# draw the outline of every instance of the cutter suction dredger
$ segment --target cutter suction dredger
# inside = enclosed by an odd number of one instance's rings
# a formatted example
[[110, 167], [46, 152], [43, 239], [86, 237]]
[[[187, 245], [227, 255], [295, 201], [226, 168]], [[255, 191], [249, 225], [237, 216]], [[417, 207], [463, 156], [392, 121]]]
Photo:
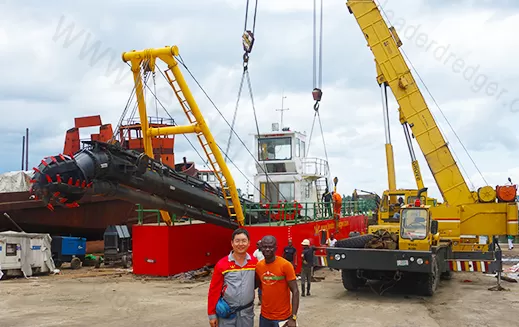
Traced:
[[[233, 229], [238, 227], [238, 222], [230, 217], [221, 190], [213, 187], [203, 181], [175, 170], [150, 157], [143, 153], [122, 148], [119, 143], [112, 144], [95, 141], [84, 142], [87, 146], [72, 156], [61, 155], [44, 158], [35, 170], [35, 174], [31, 182], [31, 195], [36, 199], [41, 199], [52, 211], [56, 205], [71, 208], [79, 206], [78, 202], [88, 191], [98, 195], [111, 196], [134, 203], [138, 203], [146, 207], [158, 209], [179, 215], [185, 215], [198, 220]], [[244, 217], [247, 222], [253, 223], [258, 220], [256, 216], [249, 214]], [[249, 201], [241, 198], [241, 203]]]

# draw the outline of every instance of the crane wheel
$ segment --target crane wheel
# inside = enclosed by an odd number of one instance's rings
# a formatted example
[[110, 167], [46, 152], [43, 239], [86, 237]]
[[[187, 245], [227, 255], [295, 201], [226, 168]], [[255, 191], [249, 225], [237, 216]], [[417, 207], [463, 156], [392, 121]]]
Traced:
[[440, 273], [439, 264], [436, 258], [436, 256], [433, 256], [432, 265], [433, 269], [432, 273], [426, 274], [425, 278], [424, 279], [423, 290], [423, 294], [426, 296], [433, 296], [436, 291], [440, 282]]
[[336, 247], [343, 248], [364, 248], [365, 246], [374, 236], [373, 234], [365, 234], [367, 235], [363, 235], [355, 236], [340, 240], [336, 242]]
[[354, 270], [342, 269], [341, 273], [342, 281], [344, 288], [349, 291], [353, 291], [366, 284], [366, 280], [357, 277], [357, 270]]

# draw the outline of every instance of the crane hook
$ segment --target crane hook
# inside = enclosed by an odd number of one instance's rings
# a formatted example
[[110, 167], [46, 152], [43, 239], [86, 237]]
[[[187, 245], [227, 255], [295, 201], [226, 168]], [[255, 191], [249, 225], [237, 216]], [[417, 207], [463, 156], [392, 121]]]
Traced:
[[245, 72], [248, 68], [248, 66], [249, 56], [247, 52], [245, 52], [243, 56], [243, 68]]
[[312, 92], [313, 97], [314, 101], [316, 101], [314, 105], [314, 110], [317, 111], [318, 111], [319, 107], [319, 102], [321, 101], [322, 95], [322, 90], [318, 88], [314, 88]]

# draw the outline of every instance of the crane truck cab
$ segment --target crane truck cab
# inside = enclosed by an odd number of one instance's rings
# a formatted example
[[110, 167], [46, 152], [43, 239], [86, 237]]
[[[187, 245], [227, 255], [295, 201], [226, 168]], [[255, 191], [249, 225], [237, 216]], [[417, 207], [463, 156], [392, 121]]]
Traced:
[[400, 218], [399, 243], [398, 248], [402, 250], [410, 250], [429, 251], [433, 245], [437, 245], [439, 241], [438, 221], [432, 219], [430, 211], [430, 206], [426, 205], [422, 205], [420, 199], [416, 199], [413, 204], [408, 204], [401, 208]]
[[415, 199], [414, 203], [403, 205], [400, 210], [400, 218], [397, 227], [397, 231], [380, 230], [373, 234], [363, 235], [337, 242], [336, 247], [327, 249], [328, 267], [342, 270], [342, 279], [343, 285], [348, 291], [356, 290], [370, 280], [377, 280], [392, 283], [402, 280], [411, 280], [419, 285], [422, 294], [429, 296], [433, 295], [437, 288], [441, 277], [449, 274], [450, 270], [447, 262], [451, 252], [451, 243], [440, 241], [437, 221], [432, 219], [430, 206], [422, 204], [421, 199]]

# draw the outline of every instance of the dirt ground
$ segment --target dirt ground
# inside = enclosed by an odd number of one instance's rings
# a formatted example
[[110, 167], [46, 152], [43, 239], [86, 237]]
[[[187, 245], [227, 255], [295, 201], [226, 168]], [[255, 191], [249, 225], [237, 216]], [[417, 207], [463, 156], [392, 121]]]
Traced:
[[[74, 271], [63, 268], [61, 275], [4, 280], [0, 281], [0, 327], [27, 327], [66, 326], [70, 327], [103, 326], [125, 327], [130, 326], [187, 326], [209, 326], [206, 313], [206, 296], [209, 283], [208, 278], [195, 281], [182, 281], [174, 279], [142, 278], [123, 270], [84, 268]], [[502, 282], [508, 291], [494, 292], [487, 289], [497, 283], [494, 277], [478, 273], [455, 273], [452, 280], [442, 282], [438, 291], [432, 298], [406, 294], [409, 290], [398, 288], [392, 289], [380, 296], [368, 288], [354, 293], [346, 292], [342, 286], [339, 272], [325, 269], [316, 272], [316, 277], [324, 277], [323, 281], [312, 283], [312, 297], [302, 298], [298, 316], [300, 326], [368, 326], [372, 327], [385, 326], [392, 327], [419, 326], [423, 327], [442, 326], [448, 327], [491, 326], [519, 326], [519, 283]], [[260, 309], [256, 305], [256, 327]]]

